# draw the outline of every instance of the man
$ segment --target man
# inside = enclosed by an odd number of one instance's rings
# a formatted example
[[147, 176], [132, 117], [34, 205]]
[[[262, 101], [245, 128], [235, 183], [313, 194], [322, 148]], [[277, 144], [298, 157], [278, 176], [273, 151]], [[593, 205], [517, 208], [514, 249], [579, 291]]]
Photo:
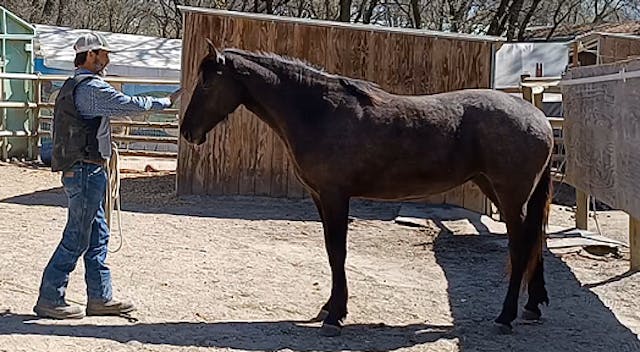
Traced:
[[136, 310], [132, 303], [113, 299], [110, 269], [105, 264], [110, 234], [105, 219], [104, 200], [107, 183], [106, 162], [111, 156], [111, 136], [109, 118], [113, 116], [126, 115], [152, 110], [158, 110], [171, 107], [180, 94], [180, 90], [165, 98], [141, 97], [128, 96], [116, 90], [102, 79], [109, 61], [110, 48], [107, 42], [99, 33], [89, 33], [79, 37], [74, 45], [76, 70], [74, 76], [65, 82], [58, 95], [54, 109], [52, 171], [62, 171], [62, 182], [68, 198], [68, 220], [61, 240], [44, 271], [37, 302], [33, 310], [38, 316], [59, 319], [82, 318], [85, 312], [79, 307], [66, 304], [65, 295], [70, 273], [74, 270], [79, 257], [83, 255], [88, 298], [86, 310], [86, 315], [120, 315]]

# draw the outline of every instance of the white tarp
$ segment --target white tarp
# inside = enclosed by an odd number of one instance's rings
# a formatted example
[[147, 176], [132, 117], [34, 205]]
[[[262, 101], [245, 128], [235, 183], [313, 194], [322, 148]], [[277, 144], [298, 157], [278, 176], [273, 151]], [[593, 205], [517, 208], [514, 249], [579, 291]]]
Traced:
[[496, 53], [495, 78], [494, 84], [496, 88], [519, 87], [522, 73], [528, 73], [533, 77], [536, 73], [536, 63], [542, 63], [543, 76], [561, 76], [567, 68], [569, 57], [569, 43], [545, 43], [531, 42], [529, 43], [504, 43]]
[[[136, 35], [101, 32], [115, 52], [110, 55], [111, 62], [108, 68], [108, 75], [157, 78], [179, 79], [181, 66], [181, 40]], [[65, 70], [74, 70], [73, 62], [75, 54], [72, 48], [74, 43], [79, 36], [89, 30], [43, 25], [36, 25], [36, 39], [40, 49], [36, 54], [44, 59], [44, 64], [47, 68]]]

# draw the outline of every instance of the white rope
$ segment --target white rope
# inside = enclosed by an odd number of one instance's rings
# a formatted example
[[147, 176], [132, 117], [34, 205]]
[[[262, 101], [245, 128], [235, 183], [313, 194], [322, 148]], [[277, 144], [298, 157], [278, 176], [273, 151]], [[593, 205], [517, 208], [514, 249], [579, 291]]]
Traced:
[[117, 215], [118, 225], [118, 229], [120, 240], [118, 247], [109, 253], [117, 253], [122, 247], [124, 241], [122, 229], [120, 198], [120, 184], [121, 182], [119, 164], [119, 154], [116, 142], [112, 142], [111, 157], [108, 162], [107, 172], [108, 178], [105, 207], [105, 217], [110, 231], [113, 235], [112, 226], [112, 211], [115, 209]]

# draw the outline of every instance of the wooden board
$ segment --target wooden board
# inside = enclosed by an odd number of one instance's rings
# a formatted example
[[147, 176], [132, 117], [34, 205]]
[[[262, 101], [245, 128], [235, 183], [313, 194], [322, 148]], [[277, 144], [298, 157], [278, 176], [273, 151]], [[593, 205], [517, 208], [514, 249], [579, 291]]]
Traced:
[[636, 218], [631, 217], [629, 218], [630, 238], [631, 266], [631, 270], [634, 271], [640, 270], [640, 220]]
[[[637, 95], [640, 90], [640, 77], [625, 80], [611, 80], [591, 83], [568, 85], [563, 88], [564, 114], [564, 140], [566, 151], [566, 179], [577, 188], [616, 208], [625, 210], [632, 216], [640, 219], [640, 184], [637, 179], [640, 174], [640, 100]], [[595, 67], [581, 67], [570, 71], [565, 79], [578, 78], [597, 77], [618, 72], [623, 69], [630, 72], [640, 72], [640, 60], [634, 60], [625, 63]]]
[[609, 38], [605, 36], [601, 36], [599, 40], [600, 40], [599, 50], [598, 55], [599, 55], [600, 63], [610, 63], [618, 60], [616, 56], [615, 47], [615, 40]]
[[487, 199], [482, 192], [479, 187], [472, 182], [467, 182], [463, 187], [464, 196], [463, 201], [462, 207], [483, 214], [489, 214], [489, 209], [487, 209]]
[[[256, 172], [258, 161], [258, 155], [263, 155], [264, 153], [259, 153], [258, 149], [260, 142], [259, 134], [261, 120], [247, 109], [242, 105], [239, 112], [240, 130], [240, 138], [238, 143], [234, 143], [237, 147], [239, 163], [239, 179], [238, 194], [252, 195], [256, 193]], [[260, 22], [248, 20], [243, 25], [244, 31], [240, 37], [237, 45], [247, 50], [254, 51], [260, 50], [261, 30], [253, 30], [253, 28], [259, 28]]]
[[374, 82], [384, 89], [390, 89], [387, 82], [390, 72], [386, 69], [389, 65], [390, 56], [388, 55], [389, 33], [370, 32], [367, 33], [368, 39], [367, 59], [366, 63], [365, 74], [366, 79]]
[[[270, 195], [278, 197], [286, 197], [288, 190], [289, 160], [283, 141], [278, 137], [274, 138], [272, 162], [272, 175], [271, 190]], [[281, 55], [291, 55], [293, 47], [293, 42], [287, 39], [295, 31], [295, 25], [291, 23], [277, 23], [274, 30], [275, 41], [274, 52]]]
[[433, 38], [417, 36], [414, 36], [412, 45], [413, 49], [413, 68], [416, 79], [413, 80], [413, 94], [421, 95], [424, 94], [430, 94], [435, 92], [433, 70], [432, 65], [434, 52], [433, 49]]
[[[261, 121], [256, 117], [257, 123], [256, 137], [258, 144], [255, 157], [256, 159], [255, 163], [256, 167], [255, 174], [255, 195], [266, 196], [271, 195], [271, 182], [273, 174], [272, 162], [274, 150], [273, 149], [274, 144], [279, 142], [270, 127]], [[275, 30], [275, 23], [268, 21], [263, 21], [258, 25], [257, 30], [259, 33], [259, 38], [258, 49], [262, 51], [273, 51], [275, 47], [275, 38], [272, 34]]]
[[626, 38], [604, 35], [600, 37], [600, 55], [601, 63], [612, 63], [617, 61], [626, 60], [630, 58], [640, 56], [640, 39]]

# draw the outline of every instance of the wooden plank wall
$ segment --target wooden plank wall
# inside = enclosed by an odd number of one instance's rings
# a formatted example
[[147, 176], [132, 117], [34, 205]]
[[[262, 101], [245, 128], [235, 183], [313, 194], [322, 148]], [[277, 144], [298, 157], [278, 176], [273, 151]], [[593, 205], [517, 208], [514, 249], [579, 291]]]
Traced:
[[[640, 89], [640, 78], [634, 78], [607, 80], [597, 79], [608, 75], [617, 74], [623, 70], [631, 73], [640, 72], [640, 58], [606, 65], [579, 67], [571, 69], [565, 77], [569, 84], [563, 87], [565, 144], [566, 148], [566, 177], [569, 183], [575, 186], [582, 200], [577, 203], [585, 206], [582, 211], [577, 213], [577, 226], [586, 229], [587, 206], [585, 201], [588, 195], [594, 196], [617, 209], [621, 209], [629, 214], [629, 240], [632, 271], [640, 270], [640, 184], [637, 179], [640, 174], [640, 102], [636, 94]], [[572, 79], [595, 78], [594, 82], [570, 84]]]
[[640, 56], [640, 39], [624, 38], [613, 36], [602, 35], [600, 38], [600, 55], [601, 63], [604, 64], [612, 63], [617, 61], [626, 60], [632, 57], [636, 57]]
[[[234, 47], [250, 50], [270, 51], [283, 55], [297, 57], [325, 69], [329, 72], [373, 81], [392, 92], [408, 94], [429, 94], [465, 88], [490, 87], [492, 43], [381, 31], [376, 31], [229, 16], [202, 13], [186, 12], [184, 25], [182, 79], [185, 90], [182, 107], [186, 108], [196, 76], [197, 67], [206, 50], [205, 38], [209, 38], [218, 46], [224, 48]], [[294, 174], [282, 142], [267, 126], [242, 107], [209, 133], [207, 142], [201, 146], [193, 146], [180, 139], [177, 184], [178, 194], [257, 195], [297, 198], [305, 196], [305, 191]], [[483, 212], [487, 209], [485, 199], [474, 185], [466, 185], [446, 194], [430, 198], [430, 202], [447, 202]]]
[[[625, 80], [612, 80], [563, 86], [565, 143], [566, 149], [566, 177], [569, 183], [618, 209], [623, 209], [636, 219], [640, 218], [640, 184], [637, 179], [640, 174], [640, 101], [636, 94], [640, 89], [640, 78], [629, 78]], [[580, 67], [570, 70], [566, 76], [567, 80], [580, 78], [597, 77], [617, 73], [624, 69], [629, 72], [640, 72], [640, 60], [632, 60], [616, 64]]]

